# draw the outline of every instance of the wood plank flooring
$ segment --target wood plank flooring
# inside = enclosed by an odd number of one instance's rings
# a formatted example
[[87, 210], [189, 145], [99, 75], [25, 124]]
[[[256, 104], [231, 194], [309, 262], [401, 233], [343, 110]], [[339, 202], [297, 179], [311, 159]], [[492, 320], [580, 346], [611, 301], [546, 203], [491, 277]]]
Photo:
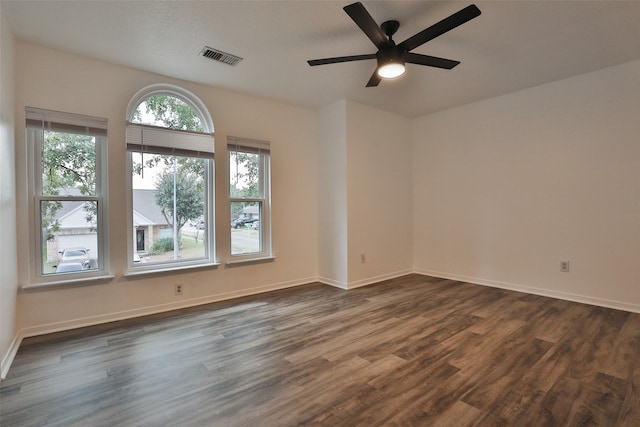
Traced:
[[349, 291], [316, 284], [136, 319], [24, 340], [6, 380], [0, 384], [0, 422], [2, 426], [267, 426], [319, 425], [330, 426], [640, 426], [640, 314], [631, 313], [424, 276], [412, 275]]

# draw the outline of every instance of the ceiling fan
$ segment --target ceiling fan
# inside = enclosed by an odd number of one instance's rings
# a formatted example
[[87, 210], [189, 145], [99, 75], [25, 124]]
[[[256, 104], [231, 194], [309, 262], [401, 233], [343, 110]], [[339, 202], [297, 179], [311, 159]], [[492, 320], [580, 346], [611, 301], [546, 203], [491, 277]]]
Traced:
[[414, 53], [410, 51], [433, 39], [480, 15], [480, 10], [474, 5], [470, 5], [418, 33], [396, 45], [392, 37], [399, 28], [399, 22], [395, 20], [384, 21], [379, 27], [360, 1], [346, 6], [343, 9], [368, 37], [379, 50], [373, 54], [345, 56], [311, 60], [306, 61], [312, 66], [354, 61], [377, 59], [377, 67], [366, 86], [369, 87], [378, 86], [382, 78], [395, 78], [405, 73], [405, 63], [409, 63], [446, 69], [451, 69], [461, 62], [457, 61]]

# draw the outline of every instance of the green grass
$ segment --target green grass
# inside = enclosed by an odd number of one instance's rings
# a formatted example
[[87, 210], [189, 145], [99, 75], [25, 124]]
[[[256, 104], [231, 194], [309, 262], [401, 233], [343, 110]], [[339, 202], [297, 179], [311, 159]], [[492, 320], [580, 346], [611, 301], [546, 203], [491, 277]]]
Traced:
[[54, 273], [56, 268], [59, 263], [58, 261], [51, 261], [53, 262], [49, 262], [45, 263], [44, 268], [43, 274], [49, 274]]
[[204, 245], [202, 236], [202, 232], [198, 237], [198, 241], [196, 242], [195, 238], [196, 237], [183, 232], [182, 239], [182, 246], [180, 249], [180, 254], [182, 258], [194, 258], [203, 257], [205, 253]]

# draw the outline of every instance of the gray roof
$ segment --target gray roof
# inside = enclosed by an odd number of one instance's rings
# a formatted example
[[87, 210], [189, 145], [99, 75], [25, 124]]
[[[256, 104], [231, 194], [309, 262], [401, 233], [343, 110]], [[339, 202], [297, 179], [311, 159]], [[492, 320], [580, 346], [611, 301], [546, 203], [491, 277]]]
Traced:
[[139, 189], [137, 190], [133, 189], [133, 208], [141, 215], [150, 220], [155, 224], [168, 224], [162, 213], [160, 208], [155, 201], [155, 190], [147, 190]]
[[[162, 214], [160, 209], [155, 200], [155, 190], [145, 190], [140, 189], [136, 190], [133, 190], [133, 209], [156, 225], [167, 225], [167, 221]], [[59, 219], [63, 217], [85, 202], [79, 201], [73, 201], [71, 202], [64, 202], [62, 208], [56, 212], [56, 218]], [[67, 189], [64, 195], [78, 196], [82, 195], [77, 189]]]
[[242, 214], [259, 215], [259, 210], [257, 205], [251, 205], [247, 207], [246, 207], [243, 209], [241, 211]]
[[[79, 201], [74, 201], [70, 202], [64, 202], [61, 207], [56, 213], [56, 219], [60, 219], [84, 203]], [[73, 188], [64, 188], [59, 190], [62, 196], [82, 196], [79, 189]]]

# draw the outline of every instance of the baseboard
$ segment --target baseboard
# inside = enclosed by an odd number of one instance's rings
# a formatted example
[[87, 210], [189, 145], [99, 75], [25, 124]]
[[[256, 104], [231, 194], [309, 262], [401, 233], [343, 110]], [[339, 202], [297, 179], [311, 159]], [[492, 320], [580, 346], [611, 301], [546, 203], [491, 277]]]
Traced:
[[405, 276], [414, 272], [413, 270], [409, 269], [404, 270], [373, 277], [351, 282], [349, 282], [347, 289], [354, 289], [360, 287], [366, 286], [388, 280], [400, 277]]
[[353, 289], [381, 282], [385, 280], [393, 279], [395, 278], [404, 276], [412, 273], [415, 271], [408, 269], [383, 275], [368, 278], [350, 282], [344, 282], [320, 276], [317, 280], [321, 283], [331, 286], [339, 288], [345, 290]]
[[0, 366], [0, 380], [4, 380], [7, 376], [9, 370], [17, 353], [21, 343], [24, 337], [21, 332], [18, 332], [14, 338], [7, 352], [2, 359]]
[[318, 277], [317, 281], [324, 284], [335, 287], [345, 290], [349, 289], [348, 284], [347, 282], [336, 281], [336, 280], [320, 276], [321, 277]]
[[627, 303], [618, 301], [614, 301], [569, 293], [557, 291], [498, 281], [484, 279], [436, 271], [416, 269], [415, 273], [429, 276], [466, 282], [474, 284], [504, 289], [564, 300], [631, 312], [640, 313], [640, 305]]
[[150, 315], [217, 302], [298, 286], [318, 281], [316, 277], [297, 280], [262, 286], [231, 292], [203, 297], [188, 299], [175, 302], [105, 314], [97, 316], [92, 316], [68, 321], [51, 323], [22, 329], [20, 332], [22, 337], [24, 338], [58, 332], [112, 322]]

